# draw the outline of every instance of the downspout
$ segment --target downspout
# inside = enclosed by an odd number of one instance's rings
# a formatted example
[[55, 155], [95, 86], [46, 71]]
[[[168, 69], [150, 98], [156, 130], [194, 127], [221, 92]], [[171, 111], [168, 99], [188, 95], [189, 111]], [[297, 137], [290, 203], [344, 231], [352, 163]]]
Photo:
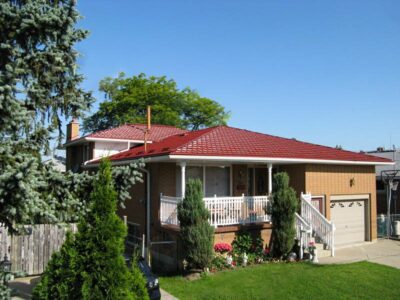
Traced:
[[147, 192], [146, 195], [146, 255], [145, 259], [150, 266], [150, 250], [151, 242], [150, 233], [150, 229], [151, 219], [150, 221], [151, 216], [150, 209], [151, 211], [150, 198], [151, 200], [150, 193], [150, 173], [147, 169], [141, 168], [141, 172], [142, 171], [147, 174], [146, 175], [146, 188]]

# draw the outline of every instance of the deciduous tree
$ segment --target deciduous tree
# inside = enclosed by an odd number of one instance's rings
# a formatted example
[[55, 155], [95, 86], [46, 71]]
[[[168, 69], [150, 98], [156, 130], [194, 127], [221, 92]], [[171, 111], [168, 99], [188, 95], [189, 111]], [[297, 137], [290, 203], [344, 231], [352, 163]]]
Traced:
[[194, 130], [206, 127], [225, 124], [229, 118], [229, 113], [219, 104], [215, 101], [207, 98], [202, 97], [195, 91], [189, 88], [179, 89], [175, 81], [164, 77], [147, 76], [143, 73], [136, 76], [126, 77], [124, 73], [120, 73], [119, 77], [115, 78], [106, 78], [100, 82], [100, 90], [104, 92], [106, 96], [105, 101], [101, 103], [98, 111], [89, 117], [85, 119], [83, 127], [86, 132], [91, 132], [105, 129], [128, 123], [146, 123], [146, 106], [152, 105], [152, 121], [156, 124], [171, 125], [183, 128]]

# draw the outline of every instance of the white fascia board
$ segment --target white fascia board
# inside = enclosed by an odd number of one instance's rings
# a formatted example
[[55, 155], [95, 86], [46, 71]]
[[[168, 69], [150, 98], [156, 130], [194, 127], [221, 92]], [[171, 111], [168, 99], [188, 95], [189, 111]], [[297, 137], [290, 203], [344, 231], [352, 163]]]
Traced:
[[192, 160], [215, 161], [219, 161], [224, 162], [228, 161], [233, 162], [261, 163], [304, 163], [327, 164], [332, 164], [355, 165], [394, 165], [394, 162], [374, 162], [356, 161], [334, 160], [311, 159], [289, 158], [280, 158], [258, 157], [218, 156], [202, 156], [180, 155], [169, 155], [170, 160]]
[[[144, 158], [144, 162], [146, 163], [155, 162], [166, 162], [170, 161], [169, 157], [166, 155], [162, 156], [160, 156]], [[123, 160], [115, 161], [111, 161], [111, 164], [114, 166], [126, 165], [137, 161], [142, 158], [139, 157], [139, 158]], [[87, 165], [83, 165], [84, 168], [91, 168], [98, 167], [100, 163], [100, 159], [98, 163], [89, 164]]]
[[[114, 142], [123, 142], [140, 143], [144, 143], [144, 140], [138, 140], [120, 139], [102, 138], [98, 138], [86, 137], [88, 138], [84, 138], [88, 141], [97, 141]], [[148, 144], [150, 144], [153, 142], [151, 141], [147, 141]]]

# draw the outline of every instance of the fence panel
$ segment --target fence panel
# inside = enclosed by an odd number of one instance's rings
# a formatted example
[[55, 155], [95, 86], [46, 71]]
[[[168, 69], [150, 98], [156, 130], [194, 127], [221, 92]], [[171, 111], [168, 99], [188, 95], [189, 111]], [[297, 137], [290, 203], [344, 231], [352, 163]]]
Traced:
[[76, 224], [61, 225], [53, 224], [42, 224], [38, 225], [28, 225], [24, 227], [27, 229], [27, 234], [19, 235], [10, 235], [5, 227], [0, 227], [0, 261], [3, 260], [6, 254], [8, 258], [12, 263], [12, 271], [23, 271], [30, 275], [37, 275], [43, 273], [52, 254], [60, 249], [65, 239], [65, 232], [69, 230], [76, 233], [77, 229]]

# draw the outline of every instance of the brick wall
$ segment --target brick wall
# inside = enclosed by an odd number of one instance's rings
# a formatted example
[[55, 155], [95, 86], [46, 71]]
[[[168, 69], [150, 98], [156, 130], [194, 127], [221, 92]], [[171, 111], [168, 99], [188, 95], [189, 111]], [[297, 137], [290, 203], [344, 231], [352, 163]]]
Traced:
[[264, 245], [270, 245], [271, 236], [272, 232], [272, 224], [264, 224], [260, 226], [229, 226], [217, 228], [214, 237], [214, 244], [221, 242], [231, 244], [234, 240], [238, 232], [242, 229], [249, 233], [254, 237], [260, 237], [264, 240]]
[[286, 172], [289, 176], [290, 180], [289, 184], [296, 192], [298, 197], [300, 196], [301, 192], [305, 192], [305, 170], [306, 166], [304, 165], [294, 164], [292, 165], [282, 165], [278, 166], [278, 172], [282, 171]]
[[[130, 192], [131, 198], [125, 202], [125, 207], [124, 209], [120, 207], [118, 210], [118, 213], [121, 217], [125, 215], [127, 218], [128, 222], [139, 224], [139, 231], [140, 235], [145, 234], [146, 210], [146, 194], [145, 192], [146, 186], [145, 182], [138, 182], [131, 188]], [[145, 181], [145, 174], [143, 174], [143, 178]]]

